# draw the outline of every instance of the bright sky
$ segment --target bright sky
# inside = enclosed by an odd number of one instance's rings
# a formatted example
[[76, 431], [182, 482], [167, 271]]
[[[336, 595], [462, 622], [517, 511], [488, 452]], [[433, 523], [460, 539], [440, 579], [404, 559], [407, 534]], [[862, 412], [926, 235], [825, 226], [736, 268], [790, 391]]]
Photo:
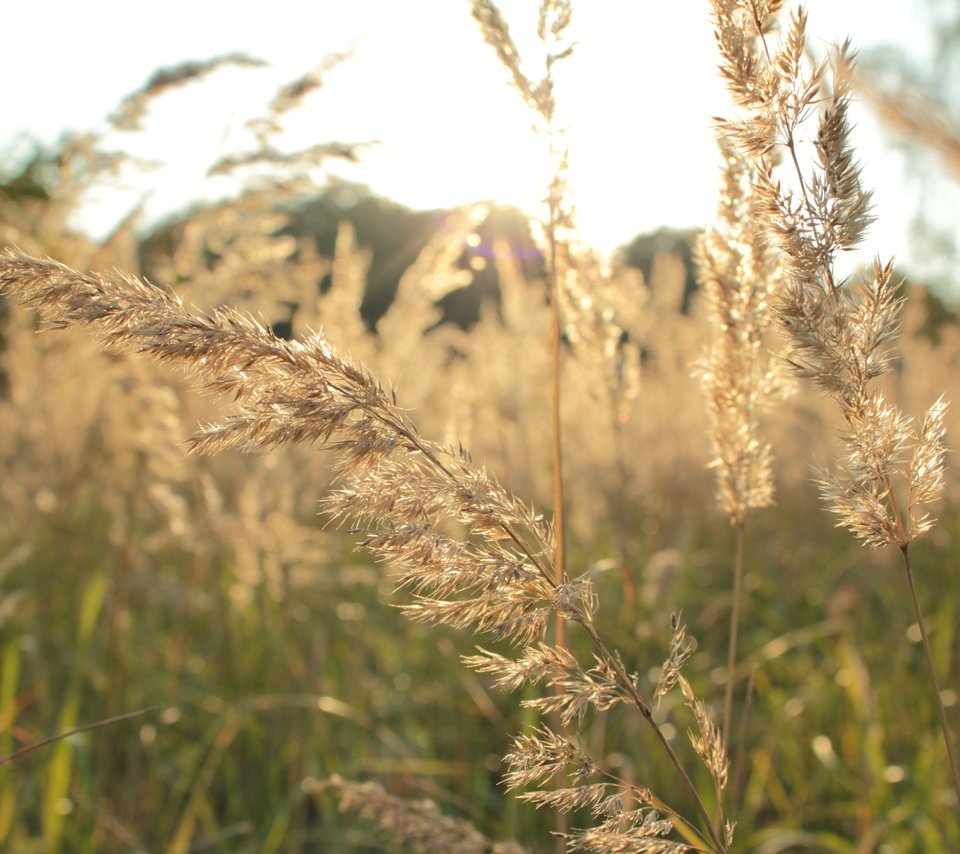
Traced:
[[[0, 126], [0, 144], [22, 133], [53, 142], [63, 129], [98, 129], [123, 96], [141, 86], [156, 68], [241, 50], [270, 63], [270, 69], [223, 69], [203, 82], [156, 101], [142, 134], [114, 134], [109, 143], [170, 164], [136, 179], [124, 192], [100, 192], [81, 214], [84, 227], [105, 231], [146, 194], [148, 216], [174, 211], [188, 199], [224, 193], [224, 183], [205, 177], [205, 170], [222, 155], [243, 147], [245, 120], [259, 114], [278, 86], [314, 67], [328, 53], [356, 44], [355, 55], [327, 76], [325, 85], [288, 124], [299, 142], [382, 140], [359, 165], [341, 173], [413, 207], [438, 207], [488, 198], [529, 208], [538, 197], [542, 169], [528, 114], [472, 22], [467, 0], [335, 0], [250, 2], [213, 0], [171, 0], [149, 7], [117, 0], [58, 1], [10, 4], [4, 10], [4, 49], [0, 53], [6, 126]], [[698, 226], [711, 219], [715, 205], [718, 163], [709, 117], [727, 112], [728, 99], [716, 72], [717, 59], [705, 0], [653, 3], [622, 0], [583, 0], [574, 6], [577, 46], [559, 93], [571, 130], [573, 184], [581, 230], [587, 240], [607, 250], [659, 225]], [[850, 33], [859, 48], [889, 42], [916, 53], [926, 49], [924, 22], [913, 0], [886, 0], [879, 16], [875, 0], [808, 0], [809, 29], [818, 50]], [[911, 211], [902, 201], [901, 160], [883, 145], [872, 117], [860, 112], [856, 140], [868, 184], [876, 187], [879, 218], [866, 252], [909, 257], [905, 234]], [[537, 0], [502, 0], [500, 6], [520, 47], [535, 52], [534, 34]]]

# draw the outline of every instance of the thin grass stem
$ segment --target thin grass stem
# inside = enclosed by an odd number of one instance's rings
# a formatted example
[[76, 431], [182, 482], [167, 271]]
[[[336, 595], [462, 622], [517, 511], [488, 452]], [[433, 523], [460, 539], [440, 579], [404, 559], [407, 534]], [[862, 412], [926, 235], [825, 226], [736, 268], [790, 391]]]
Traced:
[[744, 694], [736, 752], [733, 762], [731, 776], [732, 781], [728, 811], [728, 820], [735, 824], [742, 797], [748, 727], [754, 692], [756, 673], [756, 668], [752, 668]]
[[721, 839], [693, 782], [670, 743], [653, 717], [653, 710], [640, 694], [634, 681], [626, 672], [618, 658], [609, 651], [593, 626], [586, 618], [581, 617], [578, 621], [586, 630], [602, 658], [615, 673], [634, 704], [652, 729], [663, 747], [691, 797], [712, 844], [712, 850], [718, 854], [726, 854], [727, 848]]
[[745, 523], [741, 521], [736, 526], [736, 538], [733, 585], [727, 660], [727, 676], [724, 705], [722, 733], [728, 753], [731, 744], [729, 734], [732, 730], [733, 696], [734, 692], [738, 642], [745, 535]]
[[950, 738], [950, 728], [942, 698], [932, 652], [929, 641], [925, 621], [920, 607], [911, 564], [908, 545], [904, 545], [901, 549], [907, 579], [921, 636], [925, 656], [935, 696], [944, 740], [954, 786], [960, 804], [960, 773]]
[[[741, 520], [736, 523], [734, 571], [726, 670], [726, 681], [722, 727], [721, 734], [724, 750], [729, 757], [730, 750], [733, 710], [733, 697], [735, 683], [740, 612], [745, 531], [745, 521]], [[717, 780], [716, 793], [716, 824], [718, 831], [722, 832], [723, 818], [723, 792]]]
[[86, 732], [136, 717], [157, 710], [156, 705], [130, 712], [124, 713], [67, 730], [56, 735], [28, 745], [6, 756], [0, 757], [0, 766], [10, 763], [32, 752], [78, 734]]
[[[560, 285], [557, 271], [558, 257], [557, 225], [559, 214], [555, 192], [551, 190], [548, 228], [549, 260], [549, 286], [551, 306], [551, 400], [554, 524], [554, 566], [556, 585], [566, 584], [565, 500], [564, 495], [562, 441], [561, 374], [561, 343], [562, 321], [560, 307]], [[558, 854], [562, 854], [566, 847], [565, 838], [569, 830], [569, 818], [566, 811], [558, 809], [556, 814], [557, 848]], [[560, 649], [567, 649], [566, 617], [558, 612], [555, 618], [555, 644]]]

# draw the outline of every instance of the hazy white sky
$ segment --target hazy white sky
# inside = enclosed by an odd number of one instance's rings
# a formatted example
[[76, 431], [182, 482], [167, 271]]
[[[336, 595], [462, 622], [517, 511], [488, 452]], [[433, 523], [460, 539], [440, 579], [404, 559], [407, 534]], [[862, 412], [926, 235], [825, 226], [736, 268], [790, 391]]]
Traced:
[[[82, 218], [87, 227], [102, 231], [148, 193], [147, 214], [156, 215], [175, 209], [188, 199], [222, 193], [225, 185], [204, 177], [207, 166], [244, 143], [244, 121], [258, 114], [278, 86], [318, 64], [325, 54], [355, 43], [356, 55], [327, 76], [325, 85], [288, 124], [299, 142], [381, 140], [359, 166], [343, 173], [411, 206], [430, 207], [487, 199], [528, 206], [537, 198], [541, 169], [528, 115], [472, 23], [467, 0], [335, 0], [250, 2], [211, 0], [170, 0], [149, 6], [115, 0], [10, 4], [4, 10], [5, 45], [0, 57], [6, 126], [0, 124], [0, 143], [23, 133], [51, 142], [65, 129], [97, 129], [123, 96], [140, 86], [159, 67], [240, 50], [270, 62], [270, 69], [224, 69], [202, 83], [156, 102], [142, 134], [114, 134], [108, 142], [170, 163], [135, 180], [125, 193], [103, 192], [91, 200]], [[727, 97], [718, 78], [706, 0], [655, 3], [630, 0], [583, 0], [575, 6], [577, 47], [559, 93], [571, 127], [573, 175], [580, 226], [587, 240], [608, 249], [658, 225], [695, 226], [711, 219], [718, 169], [709, 117], [727, 112]], [[810, 32], [818, 50], [850, 34], [861, 48], [889, 41], [918, 53], [926, 48], [924, 25], [915, 0], [809, 0]], [[868, 183], [876, 187], [879, 218], [868, 253], [907, 255], [900, 160], [882, 145], [873, 118], [860, 112], [857, 143]], [[504, 0], [500, 5], [521, 48], [532, 43], [538, 0]]]

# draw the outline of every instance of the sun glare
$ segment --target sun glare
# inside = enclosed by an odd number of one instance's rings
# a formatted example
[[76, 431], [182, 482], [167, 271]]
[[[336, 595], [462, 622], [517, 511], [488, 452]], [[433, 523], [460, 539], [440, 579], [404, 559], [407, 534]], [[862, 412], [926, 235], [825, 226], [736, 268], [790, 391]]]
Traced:
[[[112, 135], [108, 143], [161, 166], [125, 173], [120, 186], [100, 187], [87, 199], [77, 224], [101, 236], [141, 203], [148, 221], [172, 213], [193, 201], [218, 198], [236, 191], [237, 183], [206, 175], [215, 160], [249, 144], [248, 120], [261, 114], [275, 90], [330, 54], [352, 46], [352, 55], [324, 76], [324, 86], [308, 98], [301, 109], [284, 117], [283, 145], [290, 151], [326, 142], [365, 143], [358, 164], [330, 163], [330, 172], [415, 209], [437, 209], [485, 200], [515, 207], [540, 217], [549, 166], [544, 143], [532, 132], [533, 118], [462, 4], [430, 3], [431, 27], [420, 26], [400, 4], [364, 0], [337, 17], [337, 26], [310, 38], [278, 26], [235, 36], [224, 51], [225, 37], [200, 43], [200, 35], [164, 33], [110, 78], [118, 99], [142, 84], [147, 54], [158, 68], [238, 49], [268, 61], [270, 68], [220, 70], [199, 84], [173, 92], [152, 104], [143, 134]], [[709, 128], [709, 117], [725, 110], [726, 96], [716, 70], [709, 20], [684, 4], [620, 4], [613, 27], [608, 4], [582, 3], [574, 16], [576, 46], [572, 57], [558, 66], [558, 96], [571, 150], [569, 177], [580, 238], [605, 251], [661, 226], [695, 227], [712, 218], [720, 164]], [[522, 55], [537, 57], [535, 5], [521, 0], [503, 0], [501, 4]], [[62, 95], [62, 83], [32, 70], [38, 89], [58, 93], [32, 98], [40, 104]], [[868, 175], [882, 197], [899, 169], [885, 164], [880, 175]], [[907, 225], [894, 216], [886, 220], [902, 246]], [[821, 27], [832, 20], [815, 2], [811, 9]], [[105, 117], [102, 106], [91, 107], [88, 128]], [[877, 163], [881, 155], [871, 150], [868, 165]], [[16, 108], [26, 116], [29, 100]]]
[[[461, 30], [426, 50], [410, 50], [408, 43], [398, 43], [388, 17], [357, 40], [354, 54], [324, 76], [324, 86], [309, 97], [298, 110], [283, 117], [283, 132], [275, 141], [285, 151], [304, 150], [321, 142], [362, 143], [359, 162], [327, 161], [329, 174], [370, 187], [375, 192], [416, 209], [448, 208], [481, 200], [515, 207], [532, 216], [540, 216], [545, 189], [545, 145], [532, 131], [533, 118], [519, 95], [507, 85], [492, 53], [475, 32], [468, 15], [457, 15]], [[275, 68], [259, 69], [222, 69], [201, 83], [173, 92], [152, 105], [142, 134], [112, 134], [110, 142], [157, 166], [138, 175], [128, 175], [122, 187], [100, 188], [84, 210], [85, 225], [103, 233], [138, 201], [144, 201], [147, 216], [164, 215], [190, 199], [213, 199], [237, 191], [238, 182], [207, 176], [207, 169], [222, 156], [239, 153], [251, 144], [250, 120], [256, 118], [278, 86], [288, 82]]]

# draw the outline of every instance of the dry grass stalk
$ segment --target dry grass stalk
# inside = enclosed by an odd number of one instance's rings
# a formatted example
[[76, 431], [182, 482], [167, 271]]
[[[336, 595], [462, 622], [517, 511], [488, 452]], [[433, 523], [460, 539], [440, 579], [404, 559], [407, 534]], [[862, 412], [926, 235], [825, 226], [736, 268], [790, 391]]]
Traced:
[[[564, 322], [562, 311], [567, 295], [567, 283], [574, 278], [563, 236], [572, 229], [572, 211], [568, 198], [567, 166], [568, 154], [564, 129], [557, 125], [554, 65], [570, 56], [574, 47], [567, 34], [572, 12], [570, 0], [541, 0], [537, 33], [543, 49], [543, 75], [535, 81], [524, 72], [519, 52], [510, 34], [507, 24], [493, 0], [472, 0], [471, 9], [483, 36], [495, 51], [515, 87], [534, 114], [536, 132], [546, 142], [551, 166], [546, 195], [547, 212], [543, 224], [547, 258], [552, 324], [551, 334], [552, 364], [552, 399], [551, 404], [554, 466], [554, 505], [558, 582], [562, 584], [566, 577], [563, 463], [561, 421], [561, 341]], [[558, 631], [562, 637], [563, 629], [558, 625]]]
[[[423, 439], [392, 398], [363, 370], [340, 359], [319, 334], [302, 343], [279, 339], [260, 324], [227, 308], [204, 315], [187, 313], [178, 300], [162, 290], [129, 277], [95, 278], [81, 275], [58, 264], [7, 252], [3, 257], [2, 287], [46, 308], [55, 326], [96, 325], [109, 346], [131, 344], [153, 357], [191, 370], [209, 390], [235, 398], [235, 411], [224, 423], [206, 428], [189, 441], [194, 450], [210, 452], [232, 448], [255, 450], [286, 443], [319, 442], [332, 444], [340, 455], [340, 472], [354, 476], [330, 501], [333, 512], [342, 515], [374, 517], [392, 523], [392, 531], [371, 532], [372, 546], [382, 534], [385, 552], [441, 548], [448, 542], [426, 529], [442, 508], [487, 542], [482, 553], [473, 555], [472, 568], [480, 577], [459, 570], [457, 582], [438, 564], [434, 571], [441, 590], [476, 586], [488, 571], [501, 573], [491, 587], [503, 591], [519, 578], [530, 584], [526, 594], [549, 603], [555, 594], [547, 575], [548, 548], [543, 540], [550, 527], [470, 462], [466, 452], [441, 448]], [[374, 470], [394, 492], [370, 489], [366, 474]], [[490, 625], [489, 613], [481, 609], [475, 616]], [[390, 456], [397, 450], [402, 456], [402, 464]], [[512, 634], [505, 625], [500, 634]]]
[[[304, 149], [292, 152], [282, 151], [272, 148], [264, 148], [249, 152], [224, 157], [211, 166], [207, 174], [211, 176], [229, 174], [246, 167], [260, 166], [275, 170], [307, 170], [322, 166], [327, 160], [336, 159], [354, 162], [358, 160], [359, 146], [355, 144], [335, 142], [317, 144]], [[271, 185], [277, 186], [275, 181], [271, 178]]]
[[[622, 428], [625, 405], [633, 397], [635, 374], [629, 367], [630, 357], [637, 354], [617, 320], [610, 297], [611, 279], [586, 257], [578, 258], [573, 245], [574, 219], [567, 178], [568, 152], [565, 131], [556, 118], [554, 65], [570, 56], [574, 47], [568, 35], [572, 9], [568, 0], [542, 0], [537, 33], [543, 48], [544, 72], [538, 81], [528, 77], [521, 66], [521, 59], [503, 17], [492, 0], [474, 0], [471, 7], [483, 33], [535, 117], [535, 130], [546, 143], [552, 168], [546, 192], [546, 214], [542, 223], [546, 254], [551, 315], [554, 526], [558, 582], [566, 583], [566, 520], [561, 407], [561, 354], [564, 337], [575, 354], [597, 354], [604, 386], [610, 396], [609, 406], [621, 469], [621, 499], [627, 484]], [[591, 626], [586, 626], [601, 652], [593, 668], [570, 670], [555, 663], [566, 643], [563, 624], [558, 621], [552, 674], [545, 679], [554, 689], [554, 697], [529, 703], [545, 712], [559, 712], [561, 729], [578, 723], [588, 708], [605, 710], [622, 701], [634, 704], [653, 727], [695, 801], [713, 850], [724, 850], [718, 829], [713, 827], [688, 775], [652, 718], [651, 710], [617, 660], [607, 652]], [[670, 832], [673, 826], [648, 811], [595, 810], [601, 825], [588, 831], [568, 833], [565, 813], [595, 799], [592, 793], [606, 789], [563, 788], [551, 794], [541, 791], [523, 797], [559, 811], [558, 834], [572, 849], [617, 850], [673, 850], [673, 844], [650, 840]], [[563, 774], [573, 766], [573, 783], [596, 769], [565, 751], [570, 745], [562, 735], [544, 729], [544, 735], [564, 746], [554, 758], [543, 742], [535, 737], [526, 751], [509, 757], [514, 767], [513, 786]], [[490, 658], [470, 663], [494, 672], [502, 668], [501, 679], [515, 682], [516, 672], [506, 663]], [[628, 788], [622, 780], [615, 780], [615, 787]], [[604, 803], [613, 803], [608, 796], [602, 795]]]
[[565, 401], [580, 381], [609, 417], [617, 469], [616, 495], [604, 516], [617, 522], [626, 605], [632, 608], [636, 597], [630, 572], [634, 571], [631, 539], [623, 512], [636, 460], [629, 457], [626, 427], [639, 387], [640, 348], [636, 319], [643, 296], [643, 285], [622, 270], [611, 272], [591, 251], [577, 242], [574, 204], [568, 182], [568, 142], [566, 129], [558, 117], [556, 65], [572, 56], [575, 46], [569, 33], [573, 9], [569, 0], [546, 0], [540, 4], [537, 31], [541, 46], [542, 72], [535, 76], [518, 50], [503, 16], [493, 0], [475, 0], [470, 6], [486, 41], [492, 46], [513, 85], [524, 99], [534, 118], [534, 130], [545, 145], [549, 169], [544, 188], [545, 209], [538, 227], [546, 256], [551, 317], [552, 371], [551, 407], [554, 423], [554, 502], [558, 536], [567, 536], [569, 494], [577, 479], [560, 476], [571, 470], [557, 438], [563, 433], [571, 445], [570, 423], [561, 418], [561, 379]]
[[241, 53], [232, 53], [203, 61], [184, 62], [178, 65], [157, 70], [141, 88], [124, 99], [110, 120], [113, 125], [119, 129], [131, 131], [142, 129], [142, 121], [151, 102], [156, 98], [174, 89], [202, 79], [222, 67], [230, 65], [242, 67], [262, 67], [265, 62]]
[[728, 740], [733, 729], [733, 705], [739, 633], [745, 530], [748, 511], [769, 506], [774, 500], [771, 446], [761, 435], [760, 416], [782, 389], [778, 369], [767, 348], [772, 321], [771, 304], [779, 279], [778, 261], [761, 231], [755, 227], [757, 200], [752, 190], [757, 176], [749, 161], [720, 136], [719, 143], [724, 159], [724, 182], [716, 227], [708, 229], [697, 244], [698, 276], [710, 306], [713, 323], [720, 335], [706, 348], [697, 368], [706, 403], [709, 435], [713, 456], [710, 466], [716, 471], [718, 504], [736, 530], [736, 537], [722, 730], [723, 737]]
[[[836, 254], [856, 247], [872, 221], [869, 192], [864, 188], [849, 137], [850, 68], [853, 60], [848, 43], [837, 48], [832, 57], [805, 68], [806, 16], [802, 9], [794, 13], [777, 46], [771, 37], [782, 3], [714, 0], [713, 9], [724, 74], [742, 117], [720, 124], [732, 143], [756, 164], [763, 227], [782, 254], [786, 280], [777, 309], [778, 320], [790, 338], [789, 362], [797, 376], [810, 381], [837, 401], [845, 421], [843, 461], [833, 470], [819, 469], [817, 480], [830, 509], [868, 547], [892, 545], [901, 550], [933, 684], [954, 785], [960, 800], [960, 777], [925, 626], [914, 588], [908, 545], [934, 525], [922, 507], [939, 497], [944, 481], [944, 419], [946, 405], [941, 397], [931, 406], [919, 428], [869, 384], [891, 368], [891, 346], [898, 333], [901, 299], [892, 281], [893, 263], [876, 262], [872, 276], [862, 278], [855, 290], [836, 278]], [[804, 167], [798, 154], [798, 129], [817, 114], [814, 164]], [[785, 188], [775, 174], [777, 154], [787, 153], [795, 189]]]
[[300, 108], [304, 101], [312, 94], [323, 87], [325, 75], [353, 56], [355, 50], [351, 47], [343, 51], [328, 54], [314, 69], [281, 86], [269, 104], [266, 115], [249, 123], [262, 147], [267, 148], [270, 137], [282, 131], [282, 119], [290, 113]]
[[414, 800], [395, 796], [388, 793], [378, 784], [371, 782], [356, 782], [334, 774], [328, 779], [313, 785], [310, 792], [317, 793], [328, 789], [334, 791], [339, 800], [339, 807], [342, 812], [353, 812], [374, 824], [378, 830], [394, 843], [419, 854], [496, 854], [523, 854], [524, 849], [515, 842], [494, 842], [482, 834], [471, 823], [444, 815], [432, 799]]
[[[543, 223], [547, 253], [547, 270], [551, 312], [551, 409], [553, 465], [553, 497], [556, 569], [556, 582], [563, 585], [567, 582], [566, 508], [563, 463], [561, 377], [562, 299], [565, 279], [573, 277], [573, 270], [565, 262], [565, 252], [561, 242], [560, 228], [571, 226], [571, 212], [565, 202], [567, 191], [567, 147], [563, 132], [555, 123], [556, 104], [553, 65], [571, 55], [573, 46], [567, 42], [566, 31], [570, 23], [572, 10], [569, 0], [541, 0], [537, 34], [543, 49], [544, 74], [536, 84], [527, 78], [520, 66], [520, 57], [504, 19], [492, 0], [473, 0], [472, 11], [486, 41], [493, 47], [515, 86], [535, 115], [537, 131], [547, 141], [552, 167], [546, 201], [548, 212]], [[564, 621], [557, 619], [555, 631], [558, 648], [566, 645], [566, 631]], [[559, 812], [557, 827], [558, 835], [565, 835], [567, 828], [565, 812]]]
[[718, 504], [734, 526], [744, 524], [749, 510], [769, 506], [774, 500], [771, 448], [761, 435], [759, 417], [782, 390], [780, 373], [768, 350], [771, 322], [771, 305], [779, 278], [777, 258], [753, 224], [758, 212], [751, 188], [756, 176], [749, 162], [721, 139], [721, 150], [724, 156], [724, 186], [718, 213], [719, 227], [708, 229], [696, 246], [700, 282], [709, 301], [713, 322], [720, 335], [706, 349], [697, 370], [706, 399], [710, 439], [714, 457], [709, 465], [716, 471]]
[[[573, 4], [551, 0], [540, 4], [537, 33], [542, 46], [543, 72], [538, 78], [528, 73], [504, 19], [494, 2], [472, 2], [473, 13], [487, 42], [494, 48], [510, 79], [533, 112], [535, 133], [544, 141], [551, 166], [544, 190], [545, 209], [540, 226], [547, 266], [551, 319], [552, 369], [551, 409], [554, 423], [554, 497], [558, 536], [566, 537], [566, 495], [569, 491], [562, 475], [566, 468], [559, 436], [568, 429], [561, 416], [561, 392], [580, 379], [609, 414], [617, 456], [620, 506], [611, 508], [610, 517], [617, 520], [630, 479], [624, 428], [639, 385], [640, 346], [632, 330], [642, 285], [621, 272], [611, 273], [589, 250], [577, 243], [574, 207], [568, 183], [568, 143], [566, 129], [557, 117], [555, 66], [572, 55], [575, 46], [569, 34]], [[630, 551], [626, 535], [619, 536], [624, 559]], [[632, 591], [632, 580], [628, 579], [627, 589]]]
[[[554, 581], [553, 528], [473, 462], [463, 448], [449, 449], [426, 440], [388, 392], [365, 371], [340, 358], [319, 333], [302, 342], [282, 340], [253, 319], [225, 307], [203, 314], [188, 312], [172, 294], [128, 276], [85, 276], [53, 261], [43, 261], [9, 251], [0, 255], [0, 290], [39, 307], [55, 326], [94, 326], [108, 347], [126, 346], [189, 371], [206, 389], [233, 399], [233, 411], [221, 424], [208, 426], [190, 440], [191, 449], [205, 453], [225, 449], [257, 450], [285, 443], [320, 443], [335, 452], [341, 486], [325, 500], [327, 511], [365, 533], [364, 547], [397, 567], [399, 584], [412, 590], [415, 601], [404, 610], [416, 620], [473, 629], [529, 648], [519, 664], [490, 654], [469, 662], [515, 683], [522, 672], [564, 685], [564, 694], [543, 702], [573, 722], [591, 705], [632, 704], [643, 714], [680, 775], [704, 824], [705, 836], [689, 831], [707, 851], [723, 852], [728, 849], [714, 828], [690, 778], [640, 693], [639, 681], [605, 645], [593, 623], [595, 603], [589, 578], [583, 577], [559, 584]], [[593, 666], [572, 665], [569, 653], [540, 646], [552, 615], [581, 625], [597, 652]], [[621, 813], [586, 833], [627, 836], [669, 831], [669, 823], [652, 822], [648, 812]], [[567, 739], [553, 734], [537, 760], [535, 743], [519, 739], [515, 774], [560, 761], [555, 748]], [[701, 723], [697, 752], [710, 758], [724, 749]], [[682, 821], [677, 812], [657, 802], [675, 821]], [[580, 767], [579, 753], [569, 757]]]
[[[597, 760], [564, 735], [543, 726], [535, 733], [515, 738], [515, 751], [505, 758], [512, 770], [504, 778], [509, 789], [544, 783], [563, 770], [569, 774], [573, 787], [535, 790], [521, 794], [520, 799], [565, 812], [588, 807], [600, 822], [594, 827], [564, 834], [569, 850], [644, 852], [701, 850], [661, 838], [682, 824], [686, 837], [711, 851], [725, 851], [732, 844], [734, 826], [725, 822], [721, 809], [714, 828], [698, 799], [698, 811], [708, 834], [701, 838], [682, 818], [647, 789], [601, 769]], [[589, 672], [565, 649], [540, 645], [515, 661], [481, 650], [481, 655], [465, 659], [466, 663], [477, 670], [498, 674], [497, 684], [513, 689], [528, 681], [544, 681], [564, 688], [556, 696], [524, 703], [548, 711], [560, 711], [563, 723], [578, 724], [588, 708], [604, 710], [624, 702], [638, 708], [652, 727], [691, 792], [696, 790], [653, 717], [652, 708], [639, 693], [639, 676], [626, 673], [618, 656], [606, 650], [592, 625], [584, 625], [601, 652]], [[661, 668], [659, 680], [651, 696], [657, 701], [679, 685], [684, 703], [694, 715], [698, 731], [690, 733], [691, 744], [709, 772], [720, 798], [725, 790], [728, 773], [725, 745], [705, 706], [695, 695], [680, 670], [693, 650], [682, 623], [675, 617], [670, 653]], [[628, 803], [637, 803], [638, 809], [626, 809]]]

